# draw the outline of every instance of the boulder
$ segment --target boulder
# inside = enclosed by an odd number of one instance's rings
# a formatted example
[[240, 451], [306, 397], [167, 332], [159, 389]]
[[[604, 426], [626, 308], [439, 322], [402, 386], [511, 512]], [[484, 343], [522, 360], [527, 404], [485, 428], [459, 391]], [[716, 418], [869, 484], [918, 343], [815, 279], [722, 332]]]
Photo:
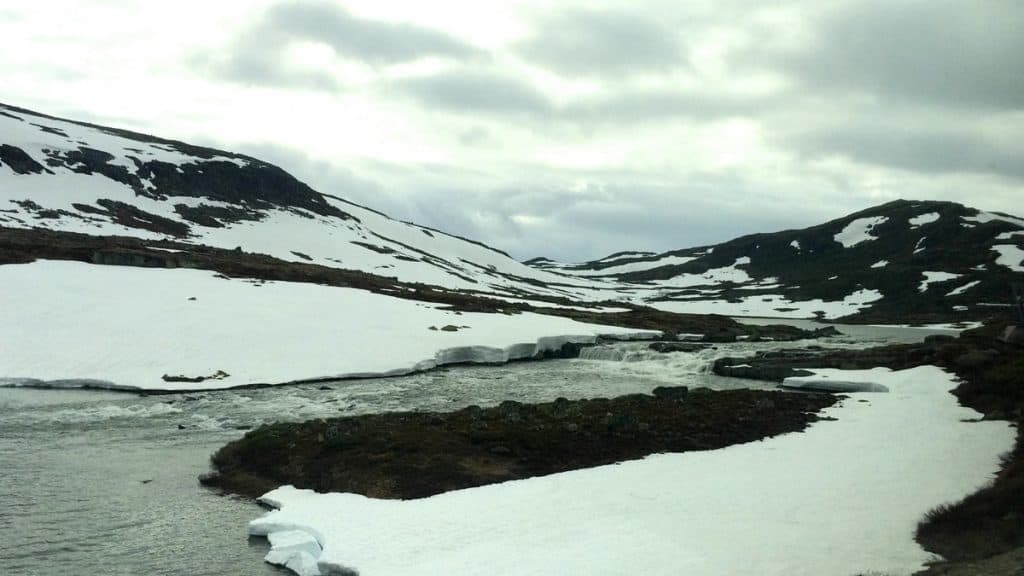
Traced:
[[707, 343], [681, 342], [674, 342], [660, 341], [651, 343], [648, 347], [652, 350], [661, 353], [684, 352], [696, 352], [710, 347], [711, 345]]

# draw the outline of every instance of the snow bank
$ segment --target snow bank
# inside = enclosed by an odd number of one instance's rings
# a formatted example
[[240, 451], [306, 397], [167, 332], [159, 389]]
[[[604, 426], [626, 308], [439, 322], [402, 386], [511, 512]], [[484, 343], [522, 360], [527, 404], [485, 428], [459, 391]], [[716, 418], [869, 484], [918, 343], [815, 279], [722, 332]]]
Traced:
[[[633, 334], [636, 330], [585, 324], [564, 318], [528, 313], [514, 315], [452, 312], [434, 305], [357, 290], [302, 283], [264, 282], [219, 278], [209, 271], [102, 266], [62, 261], [42, 261], [29, 264], [0, 266], [0, 376], [7, 385], [85, 382], [96, 387], [103, 380], [111, 387], [174, 390], [229, 387], [257, 383], [281, 383], [315, 378], [404, 374], [454, 362], [500, 362], [540, 354], [570, 341], [591, 341], [600, 334]], [[162, 375], [194, 377], [215, 375], [222, 370], [228, 376], [199, 382], [165, 382]], [[429, 330], [449, 324], [460, 327], [457, 331]]]
[[[282, 565], [293, 560], [300, 574], [337, 573], [355, 569], [362, 575], [640, 574], [651, 575], [847, 575], [861, 573], [910, 574], [932, 557], [912, 540], [917, 521], [933, 506], [958, 499], [982, 486], [998, 468], [998, 456], [1012, 446], [1014, 431], [1007, 422], [963, 422], [979, 415], [958, 405], [949, 391], [955, 378], [932, 366], [909, 370], [817, 371], [838, 380], [876, 382], [892, 390], [889, 394], [855, 394], [824, 413], [839, 420], [814, 424], [809, 430], [714, 451], [656, 455], [641, 460], [455, 492], [411, 501], [380, 501], [352, 494], [321, 494], [284, 486], [265, 495], [263, 500], [278, 509], [250, 523], [250, 534], [263, 535], [298, 530], [309, 534], [293, 556], [276, 544], [268, 558]], [[311, 552], [310, 538], [320, 543], [316, 572], [300, 554]]]

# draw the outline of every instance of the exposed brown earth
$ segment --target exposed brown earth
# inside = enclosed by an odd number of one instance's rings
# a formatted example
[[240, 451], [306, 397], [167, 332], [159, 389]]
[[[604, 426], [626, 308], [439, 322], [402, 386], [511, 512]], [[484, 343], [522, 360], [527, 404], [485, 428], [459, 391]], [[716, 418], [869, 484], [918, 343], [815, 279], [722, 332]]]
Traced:
[[633, 394], [616, 398], [525, 404], [509, 401], [492, 408], [470, 407], [451, 413], [406, 412], [357, 416], [290, 424], [264, 425], [220, 449], [211, 459], [216, 472], [201, 479], [204, 484], [255, 498], [282, 483], [323, 491], [353, 492], [379, 498], [417, 498], [458, 489], [630, 460], [655, 453], [708, 450], [801, 430], [818, 419], [816, 413], [839, 399], [832, 395], [743, 390], [717, 391], [679, 388], [657, 388], [652, 395]]

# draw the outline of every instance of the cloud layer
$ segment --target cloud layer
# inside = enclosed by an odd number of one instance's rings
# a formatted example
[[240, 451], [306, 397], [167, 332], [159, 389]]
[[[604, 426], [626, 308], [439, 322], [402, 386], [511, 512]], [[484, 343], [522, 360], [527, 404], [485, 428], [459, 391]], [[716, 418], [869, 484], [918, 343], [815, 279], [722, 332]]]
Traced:
[[[1002, 0], [904, 2], [795, 0], [768, 5], [750, 0], [681, 3], [658, 0], [561, 3], [440, 0], [420, 6], [394, 0], [340, 2], [309, 0], [204, 3], [188, 0], [172, 8], [124, 0], [97, 7], [80, 0], [62, 0], [45, 5], [3, 9], [0, 60], [9, 79], [0, 92], [5, 102], [239, 150], [275, 161], [318, 188], [406, 219], [480, 239], [524, 258], [540, 254], [578, 261], [625, 249], [664, 250], [720, 241], [740, 234], [804, 226], [899, 197], [950, 200], [1004, 212], [1023, 214], [1024, 137], [1024, 12]], [[82, 13], [82, 23], [73, 27], [53, 26], [67, 13]]]

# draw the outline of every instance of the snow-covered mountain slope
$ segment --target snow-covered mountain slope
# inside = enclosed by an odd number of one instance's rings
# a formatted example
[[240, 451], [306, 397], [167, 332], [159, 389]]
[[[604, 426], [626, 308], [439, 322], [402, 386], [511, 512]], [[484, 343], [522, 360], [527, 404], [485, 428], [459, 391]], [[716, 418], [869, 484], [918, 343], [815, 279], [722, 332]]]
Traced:
[[439, 231], [390, 219], [381, 213], [314, 190], [277, 167], [253, 158], [124, 131], [59, 119], [0, 104], [0, 226], [135, 237], [154, 240], [167, 239], [270, 255], [285, 260], [362, 271], [412, 282], [514, 297], [537, 295], [591, 300], [593, 283], [551, 274], [519, 263], [501, 251]]
[[[150, 243], [145, 253], [113, 259], [79, 250], [75, 260], [124, 264], [133, 258], [153, 266], [153, 250], [188, 251], [206, 246], [271, 256], [289, 266], [307, 265], [395, 279], [394, 291], [423, 283], [450, 294], [477, 296], [533, 306], [593, 306], [606, 300], [676, 312], [831, 319], [885, 323], [975, 321], [995, 312], [1005, 314], [1011, 282], [1024, 282], [1024, 220], [1008, 215], [985, 213], [953, 203], [895, 201], [811, 228], [745, 236], [722, 244], [656, 253], [627, 251], [582, 264], [562, 264], [541, 258], [521, 264], [498, 250], [432, 229], [394, 220], [373, 210], [312, 189], [277, 167], [250, 157], [105, 127], [55, 118], [0, 104], [0, 262], [31, 261], [31, 250], [17, 258], [3, 258], [3, 230], [43, 230], [65, 235], [55, 241], [74, 245], [70, 233], [138, 238]], [[307, 271], [291, 270], [285, 280], [317, 276]]]
[[621, 253], [583, 264], [560, 264], [541, 258], [528, 263], [543, 270], [590, 279], [612, 279], [645, 291], [642, 300], [664, 310], [726, 314], [836, 318], [853, 314], [860, 321], [895, 322], [981, 318], [994, 312], [1007, 314], [1012, 282], [1024, 283], [1024, 219], [1004, 214], [982, 212], [955, 203], [924, 201], [895, 201], [810, 228], [746, 236], [717, 245], [654, 254], [646, 253]]

